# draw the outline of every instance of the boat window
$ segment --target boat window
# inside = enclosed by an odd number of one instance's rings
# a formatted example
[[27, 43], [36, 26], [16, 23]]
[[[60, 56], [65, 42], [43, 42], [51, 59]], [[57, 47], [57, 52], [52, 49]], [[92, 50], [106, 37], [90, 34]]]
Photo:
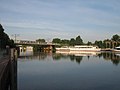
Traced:
[[120, 48], [116, 48], [114, 49], [120, 50]]

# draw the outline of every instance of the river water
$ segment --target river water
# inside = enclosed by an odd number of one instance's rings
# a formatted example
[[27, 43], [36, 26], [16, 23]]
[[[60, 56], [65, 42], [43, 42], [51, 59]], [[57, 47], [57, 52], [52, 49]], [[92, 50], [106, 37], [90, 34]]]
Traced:
[[120, 90], [120, 54], [118, 53], [105, 52], [103, 53], [92, 53], [88, 54], [84, 53], [77, 54], [55, 53], [42, 53], [38, 52], [36, 53], [31, 52], [27, 53], [22, 53], [20, 57], [18, 59], [18, 90]]

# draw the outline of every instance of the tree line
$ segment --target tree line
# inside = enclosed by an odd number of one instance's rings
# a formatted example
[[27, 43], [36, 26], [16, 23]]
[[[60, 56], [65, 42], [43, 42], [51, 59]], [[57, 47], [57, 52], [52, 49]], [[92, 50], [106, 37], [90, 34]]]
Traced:
[[9, 36], [4, 32], [4, 29], [0, 23], [0, 49], [5, 49], [7, 45], [8, 46], [11, 48], [16, 46], [15, 45], [13, 40], [10, 40]]
[[[52, 40], [52, 43], [57, 43], [63, 45], [71, 46], [78, 45], [84, 45], [82, 44], [87, 45], [95, 45], [99, 47], [100, 48], [107, 48], [106, 45], [106, 41], [111, 41], [120, 42], [120, 37], [117, 33], [116, 35], [113, 35], [111, 39], [100, 40], [96, 40], [94, 43], [89, 41], [86, 43], [84, 43], [82, 37], [81, 39], [80, 35], [75, 38], [71, 38], [70, 40], [65, 39], [55, 38]], [[119, 43], [118, 46], [120, 45]]]
[[71, 38], [70, 40], [64, 39], [54, 38], [52, 41], [52, 43], [58, 43], [62, 45], [69, 45], [67, 46], [71, 45], [69, 46], [79, 45], [83, 45], [84, 44], [82, 38], [79, 36], [81, 35], [77, 36], [76, 38]]
[[[117, 42], [117, 45], [116, 46], [119, 46], [120, 45], [120, 36], [118, 34], [113, 35], [111, 39], [106, 39], [102, 41], [102, 40], [99, 40], [99, 41], [97, 40], [94, 43], [91, 43], [92, 45], [97, 45], [98, 47], [100, 47], [100, 48], [110, 48], [108, 46], [106, 46], [106, 42], [110, 42], [111, 44], [112, 42]], [[111, 45], [112, 45], [112, 44]], [[112, 46], [111, 46], [112, 47]]]
[[[98, 40], [94, 41], [96, 42], [91, 42], [89, 41], [86, 43], [83, 42], [83, 40], [79, 34], [77, 37], [73, 38], [69, 39], [71, 40], [66, 39], [54, 38], [53, 37], [52, 43], [56, 43], [61, 45], [62, 46], [68, 46], [81, 45], [95, 45], [99, 47], [100, 48], [109, 48], [107, 47], [106, 47], [106, 43], [107, 41], [111, 41], [120, 42], [120, 36], [117, 34], [114, 35], [110, 38], [112, 39]], [[44, 40], [46, 39], [37, 39], [36, 42], [43, 43], [47, 42]], [[117, 46], [119, 46], [120, 44], [119, 42]]]
[[[73, 38], [69, 39], [71, 40], [66, 39], [54, 38], [52, 41], [52, 43], [56, 43], [60, 44], [64, 46], [68, 46], [81, 45], [96, 45], [101, 48], [106, 48], [106, 43], [104, 42], [109, 41], [111, 41], [120, 42], [120, 37], [118, 34], [114, 35], [113, 35], [111, 39], [99, 40], [100, 41], [97, 40], [93, 43], [89, 41], [86, 43], [83, 42], [83, 40], [79, 34], [77, 37]], [[5, 33], [3, 28], [1, 24], [0, 25], [0, 49], [5, 49], [7, 45], [11, 47], [11, 48], [14, 47], [15, 47], [14, 41], [10, 39], [8, 35]], [[36, 42], [41, 43], [45, 43], [46, 42], [45, 39], [37, 39]], [[119, 46], [120, 44], [120, 43], [118, 44]]]

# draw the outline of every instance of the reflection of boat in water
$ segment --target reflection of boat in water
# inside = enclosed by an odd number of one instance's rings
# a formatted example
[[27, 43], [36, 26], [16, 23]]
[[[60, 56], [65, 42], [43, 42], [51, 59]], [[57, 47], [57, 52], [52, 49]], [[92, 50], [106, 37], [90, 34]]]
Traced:
[[83, 51], [79, 52], [69, 51], [56, 51], [56, 53], [65, 54], [65, 55], [69, 55], [82, 56], [96, 56], [102, 52], [87, 52]]
[[56, 51], [65, 51], [76, 52], [74, 53], [79, 52], [94, 52], [102, 50], [96, 46], [92, 46], [82, 45], [77, 45], [73, 47], [66, 47], [56, 48]]
[[31, 46], [28, 46], [24, 47], [20, 47], [19, 50], [20, 48], [20, 52], [19, 56], [32, 56], [33, 54], [33, 47]]
[[27, 51], [23, 52], [20, 52], [20, 55], [18, 56], [33, 56], [33, 51]]
[[111, 50], [115, 52], [120, 52], [120, 46], [116, 47], [113, 49]]
[[119, 53], [115, 54], [115, 55], [120, 57], [120, 53]]

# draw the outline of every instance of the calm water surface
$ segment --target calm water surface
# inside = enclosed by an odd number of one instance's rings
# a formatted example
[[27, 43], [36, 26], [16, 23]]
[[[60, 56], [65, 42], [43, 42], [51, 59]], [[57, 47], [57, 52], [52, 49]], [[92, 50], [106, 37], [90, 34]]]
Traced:
[[18, 58], [18, 90], [120, 90], [120, 54], [112, 53], [101, 53], [96, 55], [94, 54], [80, 54], [72, 55], [62, 54], [42, 53], [28, 53], [27, 52], [27, 56], [23, 56], [26, 55], [26, 54], [21, 54], [23, 55]]

